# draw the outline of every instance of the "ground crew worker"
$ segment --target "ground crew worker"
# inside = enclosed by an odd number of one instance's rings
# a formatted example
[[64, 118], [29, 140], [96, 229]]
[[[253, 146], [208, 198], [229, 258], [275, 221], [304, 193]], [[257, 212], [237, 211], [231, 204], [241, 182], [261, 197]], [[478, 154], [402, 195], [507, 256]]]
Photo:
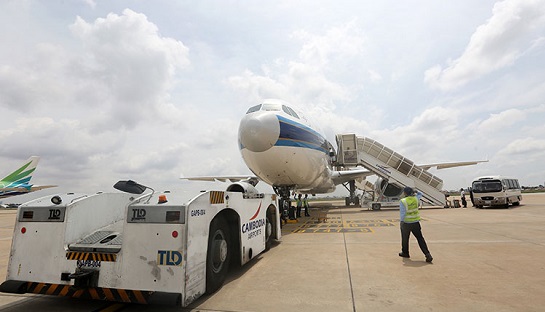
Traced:
[[285, 200], [281, 199], [279, 201], [280, 205], [279, 209], [281, 210], [280, 213], [281, 222], [280, 220], [281, 229], [282, 227], [282, 225], [287, 223], [287, 221], [289, 213], [289, 209], [290, 203], [289, 205], [289, 200]]
[[301, 211], [303, 202], [302, 199], [302, 195], [300, 194], [298, 194], [298, 196], [296, 204], [297, 210], [296, 214], [297, 218], [301, 217]]
[[310, 216], [309, 211], [309, 205], [308, 198], [308, 194], [305, 194], [305, 196], [303, 200], [303, 205], [305, 209], [305, 216]]
[[467, 202], [465, 196], [465, 192], [463, 188], [461, 188], [460, 191], [461, 200], [463, 207], [463, 208], [467, 208]]
[[418, 242], [420, 248], [426, 258], [426, 262], [431, 263], [433, 259], [429, 251], [426, 243], [421, 231], [419, 209], [418, 211], [419, 203], [419, 199], [421, 196], [421, 192], [416, 196], [413, 195], [413, 189], [409, 187], [405, 187], [403, 190], [405, 197], [400, 200], [400, 225], [402, 240], [402, 252], [399, 253], [399, 257], [410, 258], [409, 249], [409, 237], [412, 232]]

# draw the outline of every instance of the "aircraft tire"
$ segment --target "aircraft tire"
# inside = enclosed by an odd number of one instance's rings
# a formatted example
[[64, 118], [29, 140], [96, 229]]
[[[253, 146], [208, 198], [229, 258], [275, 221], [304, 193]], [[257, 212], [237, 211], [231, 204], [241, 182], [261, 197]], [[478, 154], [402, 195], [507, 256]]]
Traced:
[[208, 244], [206, 274], [206, 292], [209, 294], [214, 292], [221, 287], [226, 277], [230, 262], [232, 252], [232, 248], [229, 230], [229, 228], [224, 218], [220, 217], [216, 217], [211, 223]]

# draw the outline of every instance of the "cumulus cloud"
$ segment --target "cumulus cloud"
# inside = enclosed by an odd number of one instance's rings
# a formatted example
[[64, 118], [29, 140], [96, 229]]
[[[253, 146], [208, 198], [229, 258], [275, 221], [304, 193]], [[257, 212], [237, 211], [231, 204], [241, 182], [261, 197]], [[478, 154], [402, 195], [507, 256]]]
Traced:
[[48, 159], [49, 163], [61, 168], [66, 178], [74, 178], [91, 168], [90, 162], [93, 155], [112, 155], [115, 150], [123, 147], [124, 136], [119, 132], [114, 138], [110, 133], [97, 134], [83, 127], [79, 121], [66, 119], [56, 120], [50, 117], [17, 118], [15, 127], [0, 131], [0, 142], [9, 142], [9, 144], [0, 144], [0, 155], [38, 155]]
[[493, 133], [497, 131], [501, 130], [507, 126], [509, 126], [519, 122], [526, 118], [526, 114], [524, 111], [517, 109], [509, 109], [507, 110], [496, 114], [492, 114], [489, 118], [480, 123], [477, 128], [477, 131], [482, 134], [487, 133]]
[[71, 84], [71, 81], [65, 76], [71, 56], [60, 46], [48, 43], [41, 43], [36, 45], [26, 64], [20, 65], [15, 62], [11, 62], [7, 65], [0, 66], [0, 105], [12, 110], [20, 112], [27, 112], [42, 105], [50, 105], [54, 107], [65, 102], [67, 95], [67, 90], [66, 86]]
[[449, 149], [451, 144], [459, 140], [461, 136], [459, 117], [461, 113], [459, 110], [447, 108], [439, 106], [435, 106], [427, 109], [413, 118], [407, 125], [399, 126], [392, 129], [378, 130], [373, 131], [374, 139], [391, 148], [396, 149], [401, 153], [406, 153], [407, 157], [414, 161], [418, 162], [423, 160], [437, 162], [437, 157], [443, 153], [443, 151]]
[[277, 60], [273, 63], [263, 67], [261, 73], [255, 73], [249, 70], [240, 75], [228, 77], [228, 81], [232, 87], [246, 94], [251, 94], [257, 99], [276, 97], [310, 108], [333, 110], [336, 102], [342, 102], [349, 101], [353, 96], [351, 88], [338, 82], [333, 78], [351, 71], [349, 64], [352, 57], [360, 55], [362, 51], [364, 41], [361, 33], [354, 22], [349, 22], [343, 25], [331, 28], [323, 34], [317, 35], [304, 30], [299, 30], [292, 33], [291, 38], [302, 42], [301, 48], [296, 59], [291, 61]]
[[[161, 35], [156, 25], [148, 20], [146, 15], [127, 9], [121, 15], [110, 13], [105, 17], [88, 22], [77, 16], [69, 28], [72, 35], [65, 38], [63, 43], [37, 42], [28, 53], [0, 65], [0, 105], [4, 122], [8, 121], [6, 111], [12, 116], [9, 124], [0, 130], [0, 151], [3, 157], [39, 155], [48, 160], [49, 168], [63, 168], [63, 170], [49, 170], [48, 174], [53, 183], [60, 184], [64, 181], [72, 181], [71, 186], [87, 183], [81, 177], [93, 177], [94, 184], [111, 183], [111, 175], [145, 173], [145, 168], [150, 171], [174, 167], [174, 160], [181, 150], [171, 148], [168, 137], [160, 134], [168, 132], [168, 126], [180, 129], [185, 119], [181, 108], [171, 103], [171, 92], [176, 85], [178, 73], [190, 66], [189, 50], [181, 41]], [[172, 151], [171, 157], [145, 154], [143, 146], [158, 153]], [[160, 133], [153, 135], [151, 129]], [[41, 172], [48, 170], [41, 166]]]
[[155, 24], [149, 22], [144, 14], [140, 14], [126, 8], [121, 16], [110, 12], [106, 18], [98, 18], [91, 24], [78, 17], [71, 27], [72, 32], [80, 39], [85, 47], [86, 54], [82, 64], [85, 70], [95, 83], [99, 78], [105, 90], [104, 100], [108, 103], [112, 120], [102, 123], [101, 127], [117, 127], [121, 125], [131, 128], [151, 112], [156, 114], [158, 105], [168, 100], [168, 91], [173, 85], [176, 70], [189, 66], [188, 49], [182, 42], [169, 38], [161, 37]]
[[512, 65], [528, 50], [533, 48], [540, 41], [541, 35], [545, 29], [545, 0], [505, 0], [494, 5], [492, 16], [487, 22], [478, 27], [472, 36], [464, 52], [459, 58], [449, 61], [445, 68], [439, 64], [425, 71], [425, 82], [432, 88], [439, 89], [445, 91], [457, 88], [492, 72]]
[[[0, 105], [14, 111], [25, 112], [59, 109], [61, 116], [70, 114], [76, 106], [81, 114], [70, 118], [86, 117], [84, 123], [95, 125], [95, 130], [100, 131], [123, 128], [132, 129], [141, 121], [151, 117], [157, 117], [167, 121], [182, 114], [169, 103], [171, 90], [175, 85], [177, 72], [189, 66], [189, 49], [180, 41], [160, 35], [156, 25], [150, 22], [145, 15], [126, 9], [121, 16], [110, 12], [106, 18], [99, 18], [89, 23], [78, 16], [70, 28], [77, 41], [63, 46], [46, 42], [38, 43], [28, 56], [0, 66]], [[77, 43], [82, 43], [79, 51]]]
[[515, 176], [522, 176], [526, 179], [531, 177], [542, 183], [545, 171], [542, 164], [545, 157], [545, 140], [531, 136], [527, 137], [519, 138], [512, 140], [495, 154], [491, 161], [495, 163], [502, 164], [500, 171]]

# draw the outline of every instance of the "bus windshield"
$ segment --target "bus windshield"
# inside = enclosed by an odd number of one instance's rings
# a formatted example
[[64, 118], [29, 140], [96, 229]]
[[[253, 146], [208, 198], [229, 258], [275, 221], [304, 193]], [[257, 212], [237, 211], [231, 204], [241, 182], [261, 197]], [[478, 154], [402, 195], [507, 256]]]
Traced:
[[486, 181], [477, 181], [473, 182], [472, 187], [473, 192], [476, 193], [498, 192], [502, 191], [502, 185], [501, 181], [497, 180], [488, 180]]

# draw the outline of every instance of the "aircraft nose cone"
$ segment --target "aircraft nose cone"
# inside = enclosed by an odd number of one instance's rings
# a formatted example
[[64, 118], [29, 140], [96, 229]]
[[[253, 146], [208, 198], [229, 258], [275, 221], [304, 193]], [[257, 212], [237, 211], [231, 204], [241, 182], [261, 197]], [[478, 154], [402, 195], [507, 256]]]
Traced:
[[246, 115], [242, 120], [239, 127], [239, 141], [242, 147], [254, 152], [262, 152], [267, 150], [274, 146], [279, 138], [280, 130], [279, 122], [275, 114], [270, 113], [260, 114], [256, 113]]

